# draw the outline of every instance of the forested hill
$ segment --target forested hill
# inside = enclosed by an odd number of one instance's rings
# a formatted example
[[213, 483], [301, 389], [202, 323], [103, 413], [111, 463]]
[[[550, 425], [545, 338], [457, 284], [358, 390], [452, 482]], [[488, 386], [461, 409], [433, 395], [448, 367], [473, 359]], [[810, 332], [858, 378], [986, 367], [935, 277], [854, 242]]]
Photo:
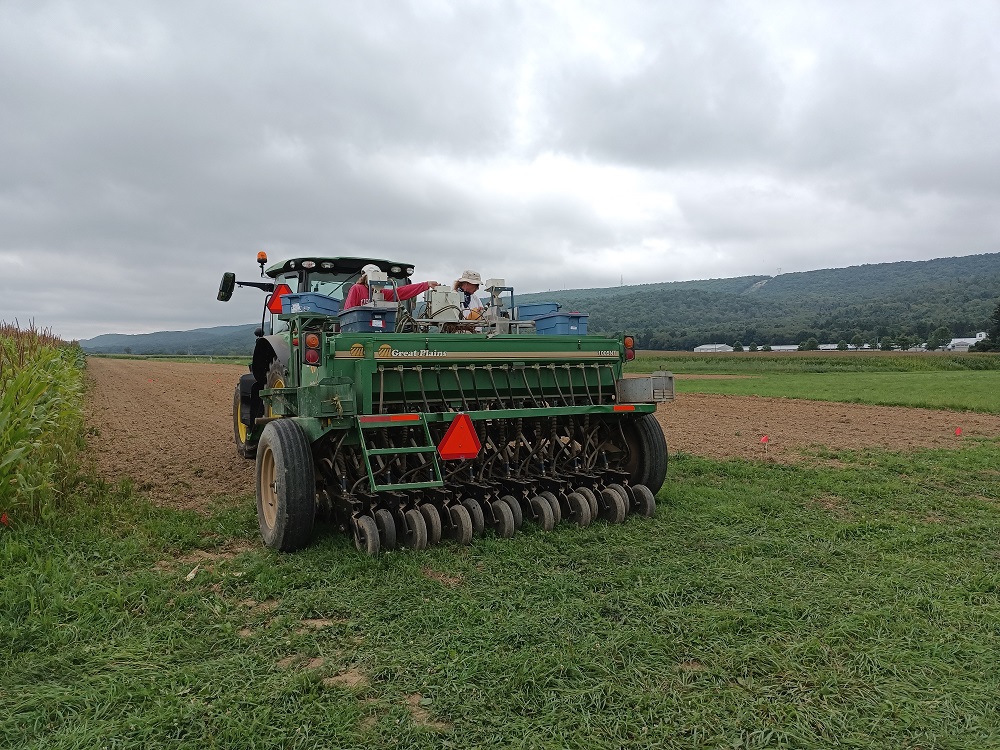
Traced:
[[[756, 276], [549, 292], [516, 296], [515, 302], [544, 301], [560, 302], [564, 311], [577, 310], [589, 313], [590, 332], [635, 332], [640, 348], [689, 350], [703, 343], [798, 344], [812, 337], [823, 343], [850, 341], [858, 334], [866, 341], [904, 336], [923, 341], [935, 330], [945, 326], [953, 336], [970, 336], [987, 328], [987, 321], [1000, 300], [1000, 253], [914, 262], [900, 262], [768, 276]], [[106, 334], [80, 343], [86, 351], [149, 354], [242, 354], [252, 351], [254, 322], [243, 325], [135, 335]]]
[[796, 344], [813, 337], [822, 342], [850, 341], [859, 334], [865, 341], [902, 335], [922, 340], [939, 327], [947, 327], [953, 336], [971, 335], [987, 327], [987, 321], [1000, 300], [1000, 253], [922, 261], [878, 264], [787, 274], [651, 284], [518, 295], [516, 302], [543, 301], [560, 302], [562, 309], [589, 312], [589, 330], [608, 332], [628, 330], [637, 334], [641, 348], [688, 349], [703, 343]]

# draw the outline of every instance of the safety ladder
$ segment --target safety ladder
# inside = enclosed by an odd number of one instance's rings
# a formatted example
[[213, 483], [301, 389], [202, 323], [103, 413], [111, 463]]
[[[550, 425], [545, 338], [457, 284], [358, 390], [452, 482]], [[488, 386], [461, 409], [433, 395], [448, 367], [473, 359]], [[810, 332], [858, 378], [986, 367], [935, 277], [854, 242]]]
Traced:
[[[416, 413], [407, 414], [375, 415], [359, 415], [356, 421], [361, 449], [372, 491], [416, 489], [436, 487], [442, 487], [444, 482], [437, 454], [437, 448], [433, 443], [427, 423], [422, 414]], [[428, 454], [430, 459], [420, 470], [430, 468], [434, 479], [429, 481], [376, 484], [371, 458], [372, 456], [387, 455], [393, 456], [401, 454]], [[405, 447], [369, 448], [365, 439], [365, 430], [382, 429], [414, 428], [418, 423], [423, 429], [417, 431], [418, 436], [422, 433], [425, 444]]]

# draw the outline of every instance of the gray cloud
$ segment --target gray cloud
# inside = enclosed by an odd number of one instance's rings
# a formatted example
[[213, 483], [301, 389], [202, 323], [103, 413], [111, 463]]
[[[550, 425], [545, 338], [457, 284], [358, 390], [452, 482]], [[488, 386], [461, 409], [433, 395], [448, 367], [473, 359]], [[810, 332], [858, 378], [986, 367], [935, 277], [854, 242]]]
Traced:
[[0, 281], [0, 319], [32, 319], [67, 337], [240, 323], [257, 318], [261, 298], [244, 293], [224, 307], [213, 300], [222, 270], [252, 275], [258, 248], [277, 258], [302, 252], [400, 258], [419, 264], [418, 277], [449, 280], [471, 264], [526, 291], [763, 273], [998, 251], [1000, 56], [991, 34], [1000, 26], [1000, 7], [991, 2], [843, 2], [527, 3], [236, 3], [8, 0], [0, 5], [0, 255], [7, 272]]

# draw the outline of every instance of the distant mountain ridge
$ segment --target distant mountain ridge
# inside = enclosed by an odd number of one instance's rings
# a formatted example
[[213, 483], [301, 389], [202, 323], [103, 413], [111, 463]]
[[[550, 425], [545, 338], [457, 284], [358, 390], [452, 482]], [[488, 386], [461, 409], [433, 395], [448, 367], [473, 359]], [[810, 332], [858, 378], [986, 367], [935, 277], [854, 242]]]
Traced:
[[[970, 336], [985, 328], [1000, 295], [1000, 253], [876, 264], [767, 276], [754, 276], [517, 294], [514, 303], [546, 301], [559, 302], [564, 310], [587, 311], [590, 332], [635, 332], [640, 348], [667, 349], [690, 349], [702, 343], [796, 344], [813, 337], [822, 342], [849, 341], [856, 335], [872, 339], [905, 335], [923, 340], [936, 328], [947, 327], [954, 336]], [[79, 343], [87, 352], [159, 354], [249, 354], [253, 348], [255, 322], [251, 324], [132, 335], [106, 334]]]
[[518, 295], [517, 301], [534, 302], [546, 300], [589, 313], [590, 330], [635, 332], [642, 348], [689, 349], [703, 343], [796, 344], [813, 337], [822, 342], [850, 341], [857, 334], [868, 340], [903, 335], [925, 340], [932, 330], [946, 326], [954, 336], [970, 336], [985, 328], [1000, 295], [1000, 253], [928, 260], [906, 261], [767, 276], [754, 276]]

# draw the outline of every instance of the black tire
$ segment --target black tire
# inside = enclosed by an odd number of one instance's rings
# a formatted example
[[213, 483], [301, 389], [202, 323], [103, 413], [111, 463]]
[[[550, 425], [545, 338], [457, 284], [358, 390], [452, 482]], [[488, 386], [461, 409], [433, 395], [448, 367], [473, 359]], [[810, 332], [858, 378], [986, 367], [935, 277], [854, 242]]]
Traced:
[[257, 443], [248, 442], [249, 435], [252, 429], [241, 421], [242, 413], [242, 402], [240, 388], [237, 384], [234, 394], [233, 410], [234, 438], [238, 455], [245, 459], [254, 459], [257, 451]]
[[420, 506], [420, 510], [424, 518], [427, 529], [427, 540], [428, 546], [439, 544], [442, 537], [442, 523], [440, 515], [437, 508], [428, 502]]
[[377, 556], [380, 550], [380, 536], [378, 527], [375, 520], [369, 516], [360, 516], [354, 519], [354, 535], [356, 548], [360, 551], [364, 552], [370, 556]]
[[655, 515], [656, 507], [656, 503], [655, 496], [649, 488], [642, 484], [638, 485], [633, 485], [632, 489], [636, 498], [636, 512], [643, 517], [651, 518]]
[[485, 527], [485, 520], [482, 508], [478, 501], [472, 498], [467, 498], [462, 501], [462, 505], [468, 510], [471, 519], [474, 536], [480, 536], [484, 533]]
[[580, 527], [587, 527], [592, 523], [592, 519], [590, 505], [587, 499], [579, 493], [574, 492], [567, 495], [567, 503], [569, 510], [568, 519]]
[[556, 495], [549, 491], [543, 491], [538, 494], [547, 500], [550, 504], [552, 508], [552, 513], [555, 526], [562, 522], [562, 510], [558, 499]]
[[529, 499], [529, 504], [535, 517], [534, 520], [541, 527], [543, 531], [551, 531], [555, 525], [552, 513], [552, 506], [546, 498], [540, 496], [536, 496]]
[[600, 493], [599, 503], [601, 506], [600, 516], [610, 523], [616, 524], [621, 523], [625, 520], [626, 514], [625, 501], [619, 493], [610, 489], [602, 489]]
[[383, 551], [390, 551], [396, 548], [397, 542], [396, 526], [392, 513], [385, 509], [379, 509], [375, 511], [374, 518], [378, 531], [380, 546]]
[[662, 488], [668, 466], [668, 453], [666, 441], [662, 430], [654, 414], [645, 414], [638, 418], [627, 420], [622, 424], [630, 456], [629, 460], [624, 469], [630, 473], [630, 485], [642, 484], [648, 487], [654, 494]]
[[618, 493], [622, 497], [625, 507], [626, 516], [632, 512], [633, 506], [633, 501], [632, 496], [628, 491], [626, 487], [616, 483], [607, 485], [608, 489]]
[[316, 512], [315, 473], [310, 445], [305, 433], [293, 420], [279, 420], [267, 424], [259, 441], [256, 460], [256, 490], [259, 527], [265, 544], [273, 549], [288, 552], [300, 549], [308, 545], [312, 537]]
[[457, 543], [461, 545], [466, 546], [471, 543], [473, 535], [473, 529], [471, 517], [466, 507], [462, 505], [454, 505], [449, 508], [452, 524], [450, 532], [450, 537]]
[[404, 522], [403, 526], [402, 533], [398, 533], [399, 540], [403, 546], [417, 551], [426, 549], [428, 536], [427, 529], [423, 514], [418, 509], [410, 509], [405, 512], [403, 518]]
[[494, 500], [491, 505], [495, 521], [494, 528], [495, 533], [502, 538], [509, 538], [513, 536], [515, 532], [515, 527], [513, 515], [508, 504], [502, 500]]
[[523, 524], [523, 513], [519, 502], [513, 495], [502, 496], [501, 501], [505, 502], [511, 510], [514, 523], [515, 530], [520, 529]]
[[599, 515], [599, 507], [597, 498], [593, 491], [590, 488], [582, 486], [575, 489], [575, 492], [583, 496], [588, 502], [590, 506], [592, 522], [598, 519]]

